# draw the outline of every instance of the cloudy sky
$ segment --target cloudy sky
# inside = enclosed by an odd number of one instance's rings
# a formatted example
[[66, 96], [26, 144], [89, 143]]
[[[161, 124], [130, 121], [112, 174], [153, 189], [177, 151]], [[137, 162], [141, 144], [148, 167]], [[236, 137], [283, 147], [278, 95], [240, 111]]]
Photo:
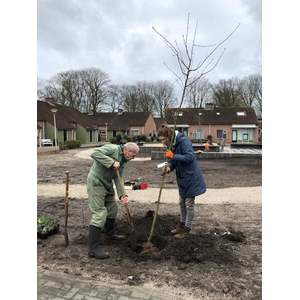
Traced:
[[[152, 25], [171, 41], [177, 40], [182, 45], [182, 36], [186, 30], [187, 16], [190, 12], [190, 36], [198, 21], [196, 43], [203, 45], [209, 45], [222, 41], [240, 22], [240, 27], [223, 46], [226, 50], [219, 65], [207, 77], [213, 82], [225, 78], [238, 77], [261, 72], [261, 0], [125, 0], [38, 0], [38, 78], [44, 80], [62, 71], [93, 67], [98, 68], [109, 74], [111, 81], [117, 84], [128, 84], [143, 80], [162, 80], [166, 79], [174, 82], [176, 78], [164, 65], [163, 61], [172, 69], [177, 69], [177, 62], [161, 39], [153, 30]], [[196, 62], [204, 58], [212, 48], [203, 48], [197, 48], [196, 57]], [[218, 59], [219, 51], [214, 58]]]

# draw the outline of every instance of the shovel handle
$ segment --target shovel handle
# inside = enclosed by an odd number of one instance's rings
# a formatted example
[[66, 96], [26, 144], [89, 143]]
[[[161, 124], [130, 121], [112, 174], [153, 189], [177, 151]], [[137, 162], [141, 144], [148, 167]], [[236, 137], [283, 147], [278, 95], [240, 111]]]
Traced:
[[[124, 204], [124, 206], [126, 213], [126, 217], [128, 222], [132, 229], [133, 230], [134, 230], [134, 226], [130, 212], [128, 206], [128, 204]], [[116, 171], [119, 183], [121, 187], [122, 193], [124, 196], [125, 194], [125, 190], [122, 178], [121, 178], [118, 168]]]

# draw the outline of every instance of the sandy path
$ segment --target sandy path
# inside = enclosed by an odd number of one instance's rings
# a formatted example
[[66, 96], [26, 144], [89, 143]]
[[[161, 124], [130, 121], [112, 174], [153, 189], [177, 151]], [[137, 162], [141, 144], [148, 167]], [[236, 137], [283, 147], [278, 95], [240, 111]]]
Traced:
[[[220, 189], [208, 189], [204, 195], [196, 197], [196, 201], [203, 204], [216, 203], [261, 203], [261, 186], [256, 187], [236, 187]], [[130, 200], [148, 203], [157, 200], [159, 188], [149, 188], [146, 190], [131, 190], [131, 188], [127, 188], [127, 190]], [[38, 184], [37, 189], [37, 193], [38, 197], [64, 197], [65, 189], [65, 184]], [[77, 198], [87, 198], [86, 185], [82, 184], [71, 184], [69, 190], [69, 196]], [[174, 188], [163, 189], [161, 201], [164, 203], [178, 203], [178, 190]]]

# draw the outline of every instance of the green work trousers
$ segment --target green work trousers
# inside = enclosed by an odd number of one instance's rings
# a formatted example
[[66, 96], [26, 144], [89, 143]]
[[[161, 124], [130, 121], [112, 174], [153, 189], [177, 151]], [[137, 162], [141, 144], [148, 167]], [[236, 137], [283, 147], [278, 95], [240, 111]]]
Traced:
[[112, 191], [108, 191], [104, 186], [97, 184], [98, 185], [91, 184], [90, 185], [88, 181], [87, 188], [88, 198], [88, 202], [89, 208], [91, 212], [91, 218], [90, 225], [92, 225], [103, 229], [107, 218], [111, 218], [115, 219], [117, 215], [118, 209], [118, 205], [115, 199], [114, 195]]

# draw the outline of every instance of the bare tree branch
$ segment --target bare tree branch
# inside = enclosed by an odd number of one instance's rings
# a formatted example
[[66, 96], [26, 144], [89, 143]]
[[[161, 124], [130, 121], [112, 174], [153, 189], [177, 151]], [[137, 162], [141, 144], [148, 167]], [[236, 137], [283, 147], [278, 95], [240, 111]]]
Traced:
[[183, 84], [182, 78], [179, 77], [180, 76], [175, 73], [177, 72], [174, 72], [164, 61], [163, 63], [167, 68], [168, 70], [174, 74], [177, 79], [178, 77], [178, 80], [180, 80]]
[[200, 63], [195, 69], [191, 70], [194, 71], [202, 67], [205, 62], [207, 61], [210, 56], [212, 56], [215, 51], [232, 36], [235, 31], [239, 28], [240, 24], [238, 24], [234, 30], [223, 40], [217, 44], [215, 48], [206, 56], [202, 62], [203, 63]]
[[[216, 68], [224, 54], [225, 47], [214, 64], [214, 58], [212, 57], [219, 48], [223, 44], [231, 37], [241, 24], [238, 24], [234, 29], [228, 36], [218, 43], [202, 46], [196, 42], [198, 24], [197, 20], [194, 30], [192, 44], [189, 43], [190, 19], [190, 14], [188, 13], [186, 29], [186, 34], [182, 36], [182, 41], [185, 52], [186, 55], [184, 57], [176, 40], [175, 39], [174, 45], [164, 36], [160, 33], [153, 27], [154, 32], [159, 35], [171, 50], [172, 54], [176, 56], [179, 67], [183, 78], [176, 73], [172, 70], [164, 63], [165, 65], [172, 73], [177, 78], [175, 82], [179, 80], [183, 85], [181, 98], [179, 108], [181, 108], [185, 98], [185, 94], [188, 88], [189, 88], [199, 80], [206, 74], [210, 72]], [[194, 66], [194, 53], [195, 47], [214, 47], [204, 58], [203, 60]], [[193, 72], [198, 72], [198, 75], [194, 76], [192, 80], [190, 78]]]

